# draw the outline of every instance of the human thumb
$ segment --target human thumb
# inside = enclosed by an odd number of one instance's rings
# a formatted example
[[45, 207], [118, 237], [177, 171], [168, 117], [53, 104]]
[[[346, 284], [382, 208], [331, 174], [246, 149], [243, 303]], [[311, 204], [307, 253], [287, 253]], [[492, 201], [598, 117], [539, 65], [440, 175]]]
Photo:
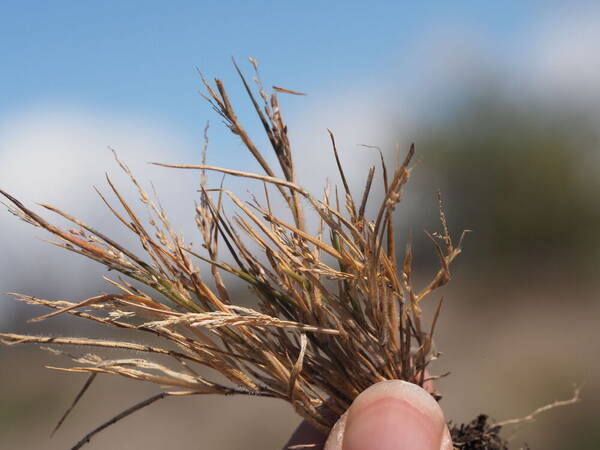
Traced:
[[381, 382], [370, 387], [358, 395], [348, 410], [334, 426], [325, 445], [324, 450], [452, 450], [452, 443], [442, 410], [430, 394], [417, 385], [399, 380]]

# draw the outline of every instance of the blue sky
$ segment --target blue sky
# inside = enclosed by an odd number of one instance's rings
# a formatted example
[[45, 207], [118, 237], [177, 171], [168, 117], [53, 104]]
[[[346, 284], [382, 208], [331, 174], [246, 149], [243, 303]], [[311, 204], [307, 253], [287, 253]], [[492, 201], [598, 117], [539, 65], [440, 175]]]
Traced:
[[243, 62], [247, 56], [257, 57], [265, 77], [281, 84], [314, 93], [335, 88], [340, 81], [377, 78], [393, 69], [410, 75], [410, 64], [424, 41], [458, 26], [477, 30], [477, 36], [499, 54], [509, 52], [524, 38], [530, 25], [546, 14], [546, 3], [516, 1], [490, 2], [374, 2], [352, 1], [302, 2], [251, 1], [153, 2], [149, 1], [105, 2], [49, 2], [5, 1], [0, 8], [0, 50], [3, 59], [0, 73], [0, 117], [33, 105], [53, 103], [81, 105], [103, 110], [145, 115], [172, 123], [186, 133], [198, 134], [206, 109], [195, 93], [199, 87], [195, 67], [229, 81], [234, 79], [229, 57], [234, 56]]

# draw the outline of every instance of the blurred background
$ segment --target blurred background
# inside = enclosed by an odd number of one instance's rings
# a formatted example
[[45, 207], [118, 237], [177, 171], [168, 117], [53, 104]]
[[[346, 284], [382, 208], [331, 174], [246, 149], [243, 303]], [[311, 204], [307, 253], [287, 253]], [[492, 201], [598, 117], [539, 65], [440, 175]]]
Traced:
[[[147, 165], [148, 161], [198, 163], [202, 149], [204, 124], [211, 121], [208, 163], [243, 170], [259, 170], [199, 95], [198, 68], [209, 78], [222, 78], [250, 134], [261, 134], [230, 61], [233, 55], [249, 74], [248, 55], [257, 58], [265, 86], [277, 85], [309, 94], [305, 97], [282, 96], [302, 182], [317, 192], [327, 176], [337, 183], [326, 128], [332, 129], [355, 189], [362, 189], [368, 164], [376, 164], [378, 153], [361, 145], [380, 146], [390, 164], [415, 141], [419, 161], [399, 214], [401, 240], [412, 232], [423, 278], [435, 267], [434, 250], [421, 231], [438, 229], [436, 191], [441, 190], [452, 230], [472, 229], [449, 286], [444, 289], [445, 304], [437, 335], [437, 347], [444, 354], [431, 370], [453, 373], [438, 384], [447, 417], [459, 423], [483, 412], [498, 420], [524, 416], [539, 406], [571, 396], [574, 384], [584, 384], [581, 403], [541, 415], [536, 422], [507, 432], [515, 449], [526, 442], [534, 449], [600, 449], [599, 317], [600, 185], [600, 9], [593, 2], [523, 1], [483, 2], [301, 2], [231, 2], [222, 0], [199, 2], [78, 2], [4, 1], [0, 6], [0, 187], [28, 202], [54, 203], [126, 243], [132, 238], [113, 221], [91, 186], [106, 190], [105, 171], [126, 188], [108, 147], [114, 148], [147, 186], [153, 180], [167, 210], [188, 240], [194, 241], [193, 206], [197, 174], [176, 172]], [[103, 421], [158, 389], [117, 378], [100, 378], [60, 432], [50, 440], [49, 433], [86, 378], [42, 368], [67, 363], [34, 347], [0, 347], [0, 449], [63, 449]], [[273, 400], [208, 397], [167, 399], [123, 421], [97, 436], [87, 448], [151, 449], [155, 448], [280, 449], [299, 421], [289, 406]], [[101, 279], [104, 269], [42, 242], [47, 236], [5, 212], [0, 212], [0, 291], [71, 300], [86, 298], [110, 289]], [[25, 321], [41, 312], [0, 296], [1, 331], [101, 336], [103, 331], [77, 320], [56, 320], [33, 325]], [[246, 186], [228, 178], [228, 187], [244, 194]]]

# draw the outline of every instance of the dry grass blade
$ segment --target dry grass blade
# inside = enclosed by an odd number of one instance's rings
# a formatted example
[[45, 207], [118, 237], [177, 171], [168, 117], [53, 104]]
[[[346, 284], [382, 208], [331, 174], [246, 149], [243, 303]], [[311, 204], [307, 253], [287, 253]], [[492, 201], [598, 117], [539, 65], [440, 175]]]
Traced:
[[272, 88], [276, 91], [282, 93], [294, 95], [303, 96], [307, 95], [308, 94], [304, 93], [287, 89], [273, 85]]
[[72, 403], [59, 420], [55, 427], [52, 431], [50, 436], [52, 437], [58, 430], [62, 425], [66, 419], [83, 396], [87, 391], [98, 374], [93, 372], [87, 379], [84, 385], [77, 395]]
[[296, 322], [283, 320], [259, 313], [255, 311], [252, 311], [247, 314], [241, 314], [222, 312], [216, 312], [196, 314], [186, 314], [173, 318], [159, 321], [144, 323], [141, 327], [154, 328], [168, 327], [172, 325], [185, 324], [192, 326], [198, 326], [212, 329], [227, 326], [277, 327], [282, 328], [293, 328], [309, 332], [338, 335], [340, 330], [317, 327]]
[[169, 396], [182, 395], [182, 394], [174, 392], [161, 392], [161, 393], [154, 395], [143, 401], [136, 404], [120, 413], [102, 424], [87, 434], [75, 445], [70, 450], [75, 450], [79, 449], [90, 442], [91, 438], [105, 429], [137, 411]]
[[193, 169], [214, 171], [245, 178], [255, 179], [275, 185], [287, 187], [298, 192], [309, 199], [310, 195], [304, 189], [292, 182], [280, 179], [272, 176], [268, 176], [224, 168], [206, 165], [175, 164], [171, 164], [155, 162], [150, 163], [152, 164], [164, 167], [172, 168]]

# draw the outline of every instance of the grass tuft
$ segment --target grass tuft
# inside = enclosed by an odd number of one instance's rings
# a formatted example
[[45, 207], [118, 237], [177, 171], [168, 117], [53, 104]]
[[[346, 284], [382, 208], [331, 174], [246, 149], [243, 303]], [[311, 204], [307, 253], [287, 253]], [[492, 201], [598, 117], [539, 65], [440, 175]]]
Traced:
[[[426, 369], [439, 356], [432, 343], [442, 302], [438, 299], [433, 320], [426, 323], [422, 313], [423, 302], [451, 279], [450, 265], [461, 252], [464, 233], [456, 242], [450, 235], [439, 196], [441, 231], [430, 235], [441, 265], [424, 286], [414, 286], [412, 248], [408, 241], [401, 256], [395, 232], [395, 210], [402, 198], [402, 190], [411, 177], [414, 144], [399, 165], [389, 169], [381, 157], [381, 166], [368, 168], [364, 190], [357, 203], [345, 174], [332, 131], [328, 132], [343, 189], [332, 194], [327, 186], [319, 199], [297, 183], [293, 151], [277, 94], [302, 94], [276, 86], [267, 94], [258, 75], [256, 62], [250, 59], [256, 73], [254, 89], [234, 61], [235, 66], [275, 156], [277, 167], [273, 167], [242, 126], [222, 81], [201, 79], [206, 91], [204, 97], [261, 166], [263, 173], [250, 173], [206, 164], [206, 148], [200, 165], [155, 163], [164, 167], [199, 171], [200, 181], [195, 219], [203, 251], [185, 244], [183, 238], [175, 232], [160, 203], [147, 193], [127, 166], [114, 154], [119, 167], [129, 176], [151, 218], [145, 223], [107, 175], [107, 182], [116, 204], [97, 191], [115, 219], [137, 237], [145, 253], [138, 255], [87, 224], [51, 205], [40, 206], [70, 222], [73, 228], [59, 228], [6, 192], [0, 192], [10, 203], [10, 210], [23, 220], [54, 235], [53, 244], [93, 260], [124, 277], [107, 280], [114, 291], [76, 302], [43, 299], [20, 294], [12, 294], [21, 301], [54, 310], [32, 320], [41, 321], [65, 314], [134, 332], [137, 341], [0, 334], [0, 342], [7, 345], [34, 343], [55, 348], [69, 347], [81, 350], [83, 354], [68, 354], [74, 365], [53, 369], [91, 374], [88, 381], [57, 426], [57, 430], [98, 374], [110, 374], [161, 385], [161, 392], [120, 413], [85, 436], [74, 448], [79, 448], [100, 431], [124, 417], [165, 397], [207, 394], [264, 396], [288, 401], [298, 414], [326, 433], [362, 390], [382, 380], [399, 379], [421, 385], [437, 377]], [[207, 171], [261, 182], [265, 200], [246, 201], [221, 186], [207, 186]], [[236, 304], [224, 278], [235, 277], [252, 291], [257, 306], [253, 309]], [[366, 216], [375, 175], [383, 179], [383, 191], [373, 217]], [[501, 424], [489, 426], [480, 420], [457, 431], [460, 436], [493, 430], [494, 440]], [[116, 349], [124, 354], [118, 359], [105, 359], [89, 349]], [[197, 374], [200, 367], [212, 368], [227, 381], [217, 381]], [[157, 336], [162, 344], [142, 345], [144, 335]], [[306, 218], [317, 219], [317, 230], [310, 232]], [[282, 201], [287, 211], [274, 211], [271, 204]], [[236, 210], [232, 218], [225, 213], [226, 203]], [[224, 252], [230, 256], [231, 264], [220, 256]]]

